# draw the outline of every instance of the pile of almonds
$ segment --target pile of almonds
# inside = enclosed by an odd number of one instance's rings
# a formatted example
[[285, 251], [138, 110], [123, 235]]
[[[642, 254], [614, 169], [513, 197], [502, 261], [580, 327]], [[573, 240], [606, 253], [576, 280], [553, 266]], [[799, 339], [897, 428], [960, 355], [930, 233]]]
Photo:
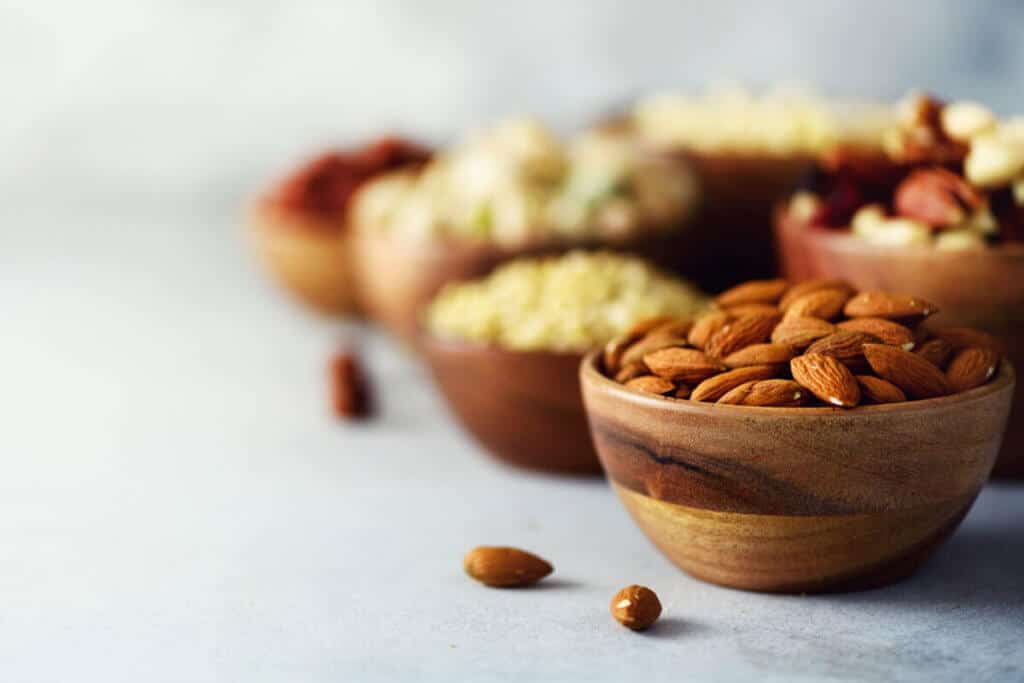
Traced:
[[1000, 343], [990, 335], [968, 328], [940, 328], [932, 330], [921, 323], [938, 309], [920, 298], [882, 291], [856, 292], [844, 281], [824, 279], [792, 284], [782, 279], [751, 281], [734, 287], [717, 297], [715, 308], [693, 322], [660, 318], [642, 321], [605, 347], [602, 358], [605, 373], [627, 387], [672, 398], [750, 406], [835, 406], [848, 409], [864, 403], [892, 403], [943, 396], [976, 388], [996, 375], [1001, 359]]
[[933, 244], [939, 249], [959, 250], [1002, 240], [1024, 240], [1024, 120], [998, 120], [989, 110], [973, 102], [944, 103], [924, 95], [913, 95], [900, 104], [900, 125], [888, 132], [884, 155], [852, 149], [835, 149], [822, 160], [820, 172], [807, 192], [799, 193], [790, 204], [790, 212], [796, 219], [820, 226], [850, 228], [856, 236], [883, 247]]

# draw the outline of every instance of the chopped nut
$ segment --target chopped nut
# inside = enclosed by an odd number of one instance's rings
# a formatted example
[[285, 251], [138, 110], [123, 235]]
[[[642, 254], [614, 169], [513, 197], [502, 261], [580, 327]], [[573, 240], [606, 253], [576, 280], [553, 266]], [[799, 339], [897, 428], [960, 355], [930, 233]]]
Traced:
[[927, 226], [915, 220], [904, 218], [892, 218], [881, 222], [873, 227], [868, 231], [859, 235], [869, 242], [878, 246], [899, 247], [927, 244], [931, 242], [931, 231]]
[[358, 419], [368, 417], [372, 411], [372, 406], [368, 384], [363, 374], [355, 354], [350, 350], [342, 350], [335, 355], [330, 364], [331, 392], [331, 400], [334, 413], [339, 417], [347, 419]]
[[986, 243], [983, 237], [976, 232], [969, 230], [951, 230], [942, 232], [937, 235], [935, 245], [937, 249], [948, 251], [956, 251], [981, 247], [984, 247]]
[[977, 137], [972, 141], [964, 166], [966, 178], [974, 185], [986, 188], [998, 187], [1009, 184], [1024, 172], [1024, 141], [1007, 135], [1000, 135], [998, 131]]
[[960, 101], [946, 105], [941, 112], [941, 122], [942, 128], [946, 135], [955, 140], [965, 142], [978, 135], [989, 131], [996, 126], [996, 119], [992, 112], [982, 105], [968, 101]]

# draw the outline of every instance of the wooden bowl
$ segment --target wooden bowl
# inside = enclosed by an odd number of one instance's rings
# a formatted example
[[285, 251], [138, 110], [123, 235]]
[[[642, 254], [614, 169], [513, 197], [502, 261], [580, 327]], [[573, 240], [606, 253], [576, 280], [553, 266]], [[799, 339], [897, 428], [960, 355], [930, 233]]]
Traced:
[[464, 426], [496, 458], [512, 465], [548, 472], [568, 474], [595, 474], [601, 471], [591, 440], [580, 393], [578, 371], [583, 354], [509, 350], [498, 347], [443, 340], [424, 334], [418, 344], [447, 402]]
[[280, 208], [269, 202], [259, 202], [251, 209], [249, 220], [252, 241], [257, 252], [275, 278], [296, 298], [319, 312], [331, 315], [355, 314], [358, 309], [355, 283], [350, 262], [350, 240], [340, 226], [324, 218]]
[[552, 242], [531, 244], [520, 248], [506, 248], [487, 242], [454, 239], [418, 241], [401, 239], [370, 228], [355, 230], [352, 237], [352, 263], [361, 305], [369, 317], [377, 321], [394, 334], [415, 344], [418, 334], [421, 311], [447, 282], [473, 279], [485, 275], [502, 263], [520, 257], [558, 254], [575, 249], [609, 249], [637, 254], [672, 272], [680, 272], [674, 265], [683, 257], [691, 258], [684, 246], [690, 231], [684, 226], [661, 233], [643, 232], [635, 238], [615, 243], [578, 243]]
[[954, 530], [968, 511], [993, 466], [1009, 412], [1014, 382], [1012, 364], [1004, 363], [999, 375], [983, 387], [944, 398], [843, 410], [830, 408], [763, 408], [719, 405], [667, 398], [633, 391], [601, 375], [595, 352], [585, 358], [580, 371], [584, 399], [597, 452], [615, 490], [641, 529], [668, 558], [692, 576], [714, 583], [748, 590], [791, 593], [865, 589], [893, 582], [912, 574]]
[[[827, 277], [843, 278], [859, 289], [884, 289], [912, 293], [936, 304], [942, 310], [929, 323], [936, 325], [977, 327], [994, 334], [1004, 342], [1009, 359], [1018, 367], [1024, 366], [1024, 245], [1008, 244], [986, 249], [947, 252], [928, 247], [888, 248], [871, 245], [845, 232], [812, 227], [791, 219], [780, 208], [776, 221], [776, 235], [784, 276], [793, 280]], [[1009, 427], [995, 470], [997, 476], [1024, 477], [1024, 389], [1018, 388]]]

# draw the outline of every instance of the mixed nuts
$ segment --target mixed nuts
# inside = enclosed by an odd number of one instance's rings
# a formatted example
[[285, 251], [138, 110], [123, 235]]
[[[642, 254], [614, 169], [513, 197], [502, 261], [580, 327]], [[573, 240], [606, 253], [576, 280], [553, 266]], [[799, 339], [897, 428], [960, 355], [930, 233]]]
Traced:
[[893, 403], [963, 392], [986, 383], [997, 373], [1001, 359], [1000, 345], [992, 336], [967, 328], [930, 329], [922, 323], [939, 309], [921, 298], [885, 291], [856, 292], [844, 281], [825, 279], [793, 284], [780, 280], [750, 281], [718, 295], [715, 308], [693, 322], [670, 320], [643, 321], [607, 345], [601, 358], [606, 375], [630, 388], [673, 398], [733, 405], [789, 407], [823, 405], [849, 409], [864, 403]]

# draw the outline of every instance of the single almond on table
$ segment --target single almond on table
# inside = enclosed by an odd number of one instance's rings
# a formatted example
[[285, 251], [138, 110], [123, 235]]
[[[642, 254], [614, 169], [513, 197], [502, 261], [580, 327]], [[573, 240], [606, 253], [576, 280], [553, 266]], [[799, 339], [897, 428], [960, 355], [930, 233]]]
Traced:
[[793, 302], [807, 294], [822, 290], [831, 289], [842, 290], [852, 294], [854, 291], [850, 284], [842, 280], [824, 278], [801, 282], [792, 286], [785, 294], [779, 302], [779, 308], [785, 312]]
[[742, 384], [755, 381], [775, 378], [778, 374], [778, 366], [764, 365], [758, 365], [738, 368], [709, 377], [696, 386], [690, 394], [691, 400], [711, 402], [716, 401], [733, 389]]
[[950, 362], [946, 372], [946, 379], [951, 389], [955, 392], [967, 391], [985, 383], [996, 373], [1001, 359], [1000, 354], [990, 349], [975, 347], [960, 350]]
[[862, 401], [879, 404], [903, 402], [907, 400], [906, 396], [900, 388], [888, 381], [871, 375], [857, 375], [856, 378], [861, 390]]
[[647, 587], [636, 585], [630, 585], [618, 591], [612, 599], [610, 607], [612, 615], [620, 624], [635, 631], [641, 631], [650, 627], [661, 615], [662, 607], [657, 595]]
[[811, 354], [815, 353], [834, 357], [845, 365], [850, 366], [859, 366], [864, 364], [863, 345], [867, 343], [882, 343], [879, 338], [866, 332], [840, 329], [834, 333], [816, 341], [807, 348], [806, 353]]
[[865, 317], [874, 317], [888, 319], [923, 318], [938, 312], [938, 307], [922, 299], [907, 295], [878, 290], [859, 293], [847, 301], [843, 310], [846, 315], [852, 318]]
[[981, 331], [965, 327], [950, 327], [931, 330], [934, 336], [947, 342], [956, 350], [972, 347], [986, 348], [999, 353], [1005, 353], [1004, 344], [994, 336]]
[[944, 368], [954, 352], [953, 346], [948, 342], [940, 338], [935, 338], [927, 341], [920, 345], [914, 352], [916, 354], [927, 360], [940, 369]]
[[666, 336], [646, 336], [630, 346], [622, 353], [620, 361], [621, 367], [637, 361], [641, 361], [643, 357], [652, 352], [667, 348], [680, 347], [684, 347], [688, 345], [687, 341], [683, 338], [677, 338]]
[[812, 317], [824, 320], [830, 320], [838, 316], [843, 310], [844, 305], [850, 297], [850, 291], [843, 289], [824, 289], [808, 293], [792, 301], [786, 309], [786, 317]]
[[909, 351], [915, 347], [915, 333], [909, 328], [896, 322], [882, 318], [874, 317], [862, 317], [842, 321], [837, 324], [839, 329], [864, 332], [875, 336], [885, 343], [899, 347]]
[[716, 311], [704, 315], [696, 320], [687, 337], [690, 344], [698, 348], [703, 349], [706, 345], [709, 339], [720, 329], [733, 319], [731, 315], [723, 311]]
[[737, 318], [755, 315], [772, 315], [779, 312], [778, 307], [772, 304], [754, 303], [748, 303], [724, 307], [724, 310], [734, 317]]
[[707, 354], [715, 358], [724, 358], [732, 353], [752, 344], [764, 342], [768, 340], [773, 330], [782, 317], [780, 313], [769, 315], [757, 315], [740, 318], [726, 324], [719, 329], [707, 342], [704, 349]]
[[649, 371], [642, 361], [635, 361], [627, 365], [622, 366], [614, 376], [615, 382], [623, 383], [640, 376], [648, 374]]
[[747, 346], [727, 356], [724, 360], [726, 366], [732, 368], [763, 365], [788, 364], [794, 355], [793, 349], [787, 345], [774, 343], [760, 343]]
[[720, 294], [716, 299], [716, 303], [723, 308], [743, 304], [776, 304], [789, 287], [788, 281], [782, 279], [775, 279], [771, 280], [753, 280], [738, 285]]
[[631, 379], [625, 382], [624, 386], [648, 393], [666, 395], [675, 391], [676, 387], [674, 383], [664, 378], [652, 375], [643, 375]]
[[807, 400], [807, 391], [795, 381], [784, 379], [769, 379], [748, 382], [738, 386], [728, 392], [717, 401], [718, 404], [753, 406], [760, 407], [797, 407], [803, 405]]
[[826, 403], [841, 407], [855, 407], [860, 401], [860, 391], [859, 386], [851, 371], [836, 358], [816, 353], [806, 353], [793, 359], [789, 365], [795, 381]]
[[645, 355], [643, 359], [644, 364], [657, 376], [670, 380], [691, 384], [695, 384], [725, 369], [724, 365], [711, 358], [703, 352], [695, 349], [679, 348], [666, 348]]
[[920, 356], [893, 346], [881, 344], [865, 344], [864, 349], [865, 357], [876, 374], [899, 387], [911, 398], [922, 399], [944, 396], [949, 393], [949, 386], [943, 373], [933, 364]]
[[529, 552], [511, 547], [479, 546], [466, 554], [463, 561], [464, 570], [469, 576], [486, 585], [494, 587], [518, 587], [533, 584], [551, 573], [554, 569], [548, 562]]
[[831, 334], [835, 331], [836, 327], [830, 323], [818, 318], [802, 316], [785, 317], [772, 332], [770, 339], [774, 343], [785, 345], [798, 350], [805, 348], [815, 341]]

